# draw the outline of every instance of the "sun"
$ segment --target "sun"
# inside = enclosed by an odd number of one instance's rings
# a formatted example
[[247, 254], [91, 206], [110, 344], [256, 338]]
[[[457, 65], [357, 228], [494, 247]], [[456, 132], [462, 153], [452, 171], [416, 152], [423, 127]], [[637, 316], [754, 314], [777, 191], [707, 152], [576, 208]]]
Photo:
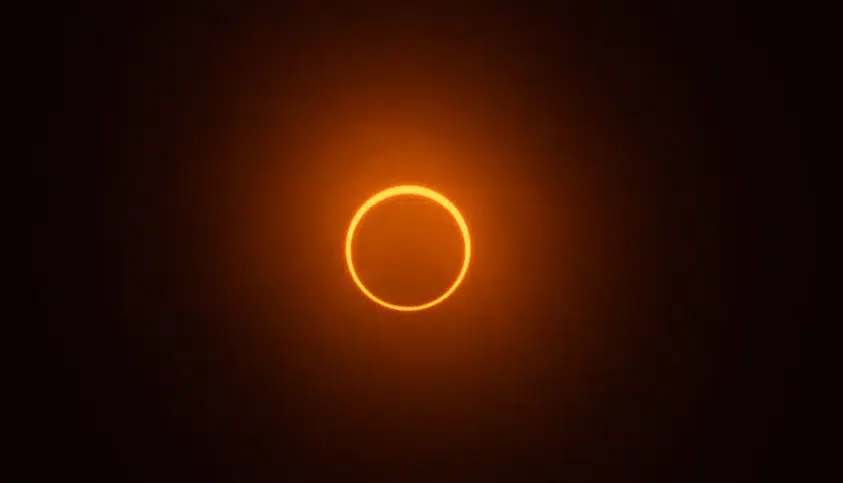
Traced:
[[[443, 195], [426, 187], [414, 185], [402, 185], [388, 188], [375, 194], [365, 201], [357, 211], [352, 219], [347, 232], [345, 243], [345, 255], [348, 269], [355, 284], [369, 299], [386, 308], [403, 312], [420, 311], [436, 306], [452, 295], [462, 282], [467, 272], [471, 257], [471, 242], [468, 227], [460, 212], [454, 204]], [[455, 280], [447, 289], [436, 298], [425, 303], [417, 305], [400, 305], [391, 303], [381, 299], [375, 295], [363, 284], [355, 270], [352, 254], [352, 248], [355, 231], [362, 219], [370, 209], [379, 203], [397, 196], [420, 196], [437, 203], [449, 212], [459, 227], [462, 235], [464, 247], [463, 263]]]

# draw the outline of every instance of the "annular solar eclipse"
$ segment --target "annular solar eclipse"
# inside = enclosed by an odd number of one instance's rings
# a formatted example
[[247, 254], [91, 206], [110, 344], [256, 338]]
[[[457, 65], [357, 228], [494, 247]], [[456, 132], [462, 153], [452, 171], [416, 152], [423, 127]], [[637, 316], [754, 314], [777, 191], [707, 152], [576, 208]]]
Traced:
[[[375, 194], [365, 201], [357, 211], [352, 219], [347, 232], [345, 243], [345, 253], [348, 269], [354, 282], [363, 294], [376, 303], [386, 308], [403, 312], [420, 311], [434, 307], [450, 297], [463, 281], [469, 266], [471, 255], [471, 243], [468, 227], [458, 208], [448, 198], [433, 190], [422, 186], [412, 185], [402, 185], [388, 188]], [[380, 298], [369, 290], [358, 275], [353, 262], [352, 249], [355, 232], [359, 224], [368, 211], [381, 202], [397, 196], [419, 196], [437, 203], [450, 213], [459, 227], [462, 235], [464, 248], [463, 261], [459, 272], [451, 285], [433, 300], [417, 305], [401, 305], [389, 302]]]

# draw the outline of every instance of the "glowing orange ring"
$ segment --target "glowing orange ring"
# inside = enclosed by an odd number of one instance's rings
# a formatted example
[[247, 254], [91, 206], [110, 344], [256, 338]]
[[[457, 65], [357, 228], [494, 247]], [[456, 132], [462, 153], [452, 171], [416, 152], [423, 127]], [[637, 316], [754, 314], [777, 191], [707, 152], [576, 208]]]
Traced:
[[[446, 299], [458, 288], [465, 276], [468, 268], [471, 256], [470, 236], [466, 223], [456, 206], [444, 196], [430, 189], [421, 186], [403, 185], [386, 189], [370, 197], [357, 211], [351, 221], [347, 234], [345, 244], [345, 252], [347, 264], [350, 274], [356, 285], [368, 298], [384, 307], [399, 311], [418, 311], [433, 307]], [[431, 200], [441, 205], [453, 216], [461, 231], [464, 244], [464, 257], [462, 266], [456, 279], [448, 289], [434, 300], [418, 305], [410, 306], [393, 304], [379, 298], [369, 291], [361, 281], [355, 270], [352, 259], [352, 242], [356, 228], [366, 213], [379, 202], [399, 195], [417, 195]]]

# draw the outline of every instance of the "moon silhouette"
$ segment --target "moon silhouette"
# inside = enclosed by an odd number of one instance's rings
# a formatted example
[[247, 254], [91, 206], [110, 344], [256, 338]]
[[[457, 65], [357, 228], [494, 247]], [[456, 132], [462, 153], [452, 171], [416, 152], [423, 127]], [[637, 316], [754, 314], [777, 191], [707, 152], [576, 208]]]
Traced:
[[[468, 227], [460, 212], [454, 204], [440, 193], [425, 187], [413, 185], [402, 185], [388, 188], [375, 194], [365, 201], [361, 207], [357, 210], [349, 226], [345, 242], [345, 253], [347, 265], [351, 276], [355, 284], [369, 299], [386, 308], [404, 312], [419, 311], [431, 308], [439, 304], [453, 294], [463, 281], [469, 266], [471, 255], [471, 243]], [[388, 302], [376, 296], [363, 284], [355, 270], [352, 254], [352, 247], [355, 231], [360, 222], [369, 210], [379, 203], [395, 196], [420, 196], [437, 203], [449, 212], [459, 227], [463, 238], [464, 248], [463, 262], [460, 270], [454, 282], [438, 297], [425, 303], [417, 305], [401, 305]]]

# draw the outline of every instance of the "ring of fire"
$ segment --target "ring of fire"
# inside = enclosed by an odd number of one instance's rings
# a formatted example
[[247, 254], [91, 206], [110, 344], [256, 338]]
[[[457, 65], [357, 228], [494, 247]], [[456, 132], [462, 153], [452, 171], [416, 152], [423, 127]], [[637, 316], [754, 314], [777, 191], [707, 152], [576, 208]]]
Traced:
[[[386, 189], [370, 197], [357, 211], [351, 221], [345, 241], [345, 253], [347, 265], [351, 276], [358, 288], [371, 300], [384, 307], [398, 311], [418, 311], [430, 308], [442, 302], [454, 292], [462, 282], [467, 272], [471, 256], [471, 246], [468, 228], [466, 223], [456, 206], [444, 196], [428, 188], [412, 185], [402, 185]], [[379, 298], [375, 295], [363, 284], [355, 270], [352, 258], [352, 245], [355, 231], [358, 225], [367, 212], [377, 204], [390, 198], [403, 195], [411, 195], [424, 197], [439, 204], [449, 212], [456, 222], [462, 234], [464, 246], [463, 262], [458, 275], [450, 287], [435, 299], [419, 305], [401, 305], [390, 303]]]

